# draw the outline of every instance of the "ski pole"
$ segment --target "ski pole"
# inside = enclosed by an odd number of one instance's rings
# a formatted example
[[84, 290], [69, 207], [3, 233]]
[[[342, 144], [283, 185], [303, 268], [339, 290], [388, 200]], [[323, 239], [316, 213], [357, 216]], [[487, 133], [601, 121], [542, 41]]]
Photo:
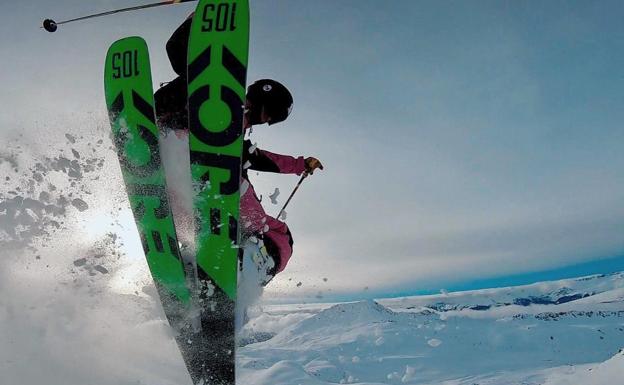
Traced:
[[298, 189], [304, 180], [308, 175], [308, 173], [304, 172], [302, 176], [292, 192], [284, 205], [278, 214], [276, 218], [278, 218], [279, 219], [282, 214]]
[[67, 20], [56, 22], [51, 19], [45, 19], [41, 28], [43, 28], [49, 32], [56, 32], [58, 25], [64, 24], [76, 21], [84, 20], [124, 12], [144, 9], [167, 5], [188, 2], [198, 0], [167, 0], [164, 1], [137, 6], [130, 7], [113, 10], [95, 14], [85, 16]]

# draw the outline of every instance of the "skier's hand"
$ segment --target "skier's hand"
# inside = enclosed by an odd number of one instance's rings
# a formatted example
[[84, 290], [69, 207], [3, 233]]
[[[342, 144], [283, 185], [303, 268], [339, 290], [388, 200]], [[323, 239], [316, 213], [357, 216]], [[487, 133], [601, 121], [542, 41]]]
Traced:
[[312, 175], [315, 169], [319, 169], [323, 170], [323, 166], [319, 160], [313, 157], [309, 157], [305, 159], [306, 174]]

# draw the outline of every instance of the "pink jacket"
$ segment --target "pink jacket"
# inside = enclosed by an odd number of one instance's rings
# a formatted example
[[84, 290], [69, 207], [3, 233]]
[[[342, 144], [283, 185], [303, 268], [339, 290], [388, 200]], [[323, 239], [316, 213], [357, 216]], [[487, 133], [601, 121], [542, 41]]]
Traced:
[[248, 178], [247, 169], [259, 171], [301, 175], [305, 170], [305, 159], [301, 156], [296, 158], [291, 156], [277, 154], [254, 147], [247, 139], [244, 144], [243, 162], [243, 182], [241, 188], [240, 214], [243, 234], [250, 235], [262, 234], [268, 252], [276, 259], [276, 273], [283, 271], [292, 255], [293, 239], [287, 224], [266, 214]]

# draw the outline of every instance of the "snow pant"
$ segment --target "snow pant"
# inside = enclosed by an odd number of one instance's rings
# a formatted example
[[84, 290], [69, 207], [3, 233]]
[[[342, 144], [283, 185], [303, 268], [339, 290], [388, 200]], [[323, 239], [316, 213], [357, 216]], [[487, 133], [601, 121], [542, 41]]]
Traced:
[[283, 271], [292, 255], [293, 248], [293, 239], [288, 227], [285, 223], [266, 214], [258, 198], [252, 185], [247, 181], [243, 179], [243, 184], [248, 186], [241, 196], [240, 207], [240, 223], [242, 223], [243, 234], [247, 236], [253, 235], [258, 236], [262, 239], [269, 255], [275, 259], [275, 274]]

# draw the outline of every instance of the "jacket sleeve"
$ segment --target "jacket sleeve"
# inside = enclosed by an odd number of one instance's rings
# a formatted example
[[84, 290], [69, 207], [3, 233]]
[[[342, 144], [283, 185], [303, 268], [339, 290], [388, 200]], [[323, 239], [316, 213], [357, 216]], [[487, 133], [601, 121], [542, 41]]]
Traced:
[[295, 157], [273, 153], [268, 151], [259, 149], [252, 145], [250, 141], [247, 139], [244, 143], [245, 158], [249, 163], [249, 168], [253, 170], [259, 171], [301, 175], [305, 170], [305, 161], [303, 156]]

